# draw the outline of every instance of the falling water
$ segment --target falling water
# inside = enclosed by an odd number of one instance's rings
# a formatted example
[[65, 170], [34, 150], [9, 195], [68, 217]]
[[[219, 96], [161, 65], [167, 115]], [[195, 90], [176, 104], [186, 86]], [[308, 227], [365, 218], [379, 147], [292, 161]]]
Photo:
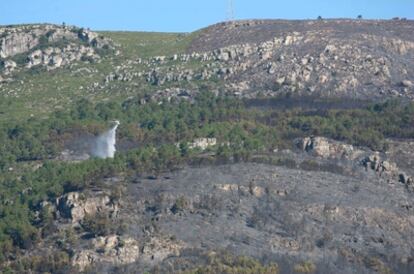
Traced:
[[113, 158], [115, 154], [116, 148], [115, 149], [116, 139], [116, 130], [120, 123], [119, 121], [114, 121], [114, 126], [109, 130], [105, 132], [97, 137], [95, 143], [91, 152], [92, 156], [104, 159], [107, 158]]

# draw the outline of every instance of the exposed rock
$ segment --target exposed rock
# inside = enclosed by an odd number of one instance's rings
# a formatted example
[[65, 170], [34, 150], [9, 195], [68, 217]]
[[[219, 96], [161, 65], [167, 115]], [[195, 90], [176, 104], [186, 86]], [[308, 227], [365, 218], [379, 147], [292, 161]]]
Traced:
[[55, 68], [57, 68], [61, 66], [64, 59], [60, 56], [56, 55], [54, 57], [53, 55], [50, 61], [50, 65]]
[[[226, 192], [232, 192], [233, 194], [252, 195], [256, 197], [261, 197], [265, 195], [266, 191], [263, 187], [251, 185], [247, 186], [243, 186], [235, 184], [216, 184], [218, 185], [214, 185], [215, 189]], [[281, 196], [283, 195], [278, 195]]]
[[[310, 21], [306, 22], [276, 21], [269, 20], [259, 24], [250, 24], [237, 28], [230, 28], [226, 25], [218, 24], [203, 30], [199, 36], [192, 42], [189, 51], [213, 57], [205, 59], [215, 60], [221, 63], [226, 63], [226, 68], [233, 67], [234, 71], [231, 76], [221, 72], [219, 76], [226, 80], [226, 85], [236, 84], [242, 81], [249, 81], [249, 89], [232, 90], [231, 93], [240, 97], [254, 98], [257, 90], [262, 90], [261, 94], [275, 95], [274, 93], [265, 91], [274, 87], [275, 77], [278, 85], [275, 89], [280, 93], [318, 93], [316, 95], [361, 98], [402, 97], [414, 99], [414, 93], [410, 79], [413, 75], [412, 56], [414, 52], [414, 43], [410, 37], [410, 33], [414, 28], [411, 22], [403, 25], [406, 29], [397, 31], [398, 26], [382, 21], [375, 23], [365, 21], [357, 23], [350, 20], [333, 20], [320, 25]], [[408, 79], [401, 82], [398, 75], [405, 75]], [[393, 92], [377, 92], [385, 88]], [[345, 40], [343, 32], [347, 33]], [[395, 60], [404, 60], [399, 63]]]
[[[179, 258], [172, 254], [162, 262], [156, 262], [155, 265], [168, 265], [175, 262], [179, 264], [185, 259], [197, 256], [193, 249], [211, 250], [225, 248], [236, 254], [258, 256], [286, 256], [292, 260], [308, 258], [318, 265], [325, 261], [334, 262], [339, 258], [343, 259], [341, 249], [352, 249], [356, 256], [346, 260], [339, 267], [333, 263], [328, 273], [352, 273], [359, 265], [369, 273], [369, 268], [358, 262], [356, 257], [382, 257], [388, 266], [399, 260], [410, 260], [413, 242], [405, 240], [413, 235], [412, 201], [408, 192], [399, 184], [388, 184], [386, 178], [366, 174], [362, 169], [356, 170], [358, 176], [344, 176], [329, 172], [307, 171], [274, 166], [248, 163], [234, 165], [212, 166], [197, 168], [186, 168], [165, 174], [156, 180], [143, 178], [139, 184], [131, 185], [128, 192], [135, 207], [132, 223], [140, 222], [144, 218], [141, 214], [156, 220], [156, 226], [163, 233], [171, 233], [185, 243], [186, 250], [181, 251]], [[166, 210], [170, 210], [172, 197], [183, 197], [184, 201], [199, 200], [193, 203], [193, 210], [186, 209], [183, 214], [166, 214]], [[400, 269], [412, 266], [408, 261]], [[151, 262], [151, 252], [144, 261]], [[152, 195], [156, 195], [156, 200], [148, 199]], [[141, 222], [134, 227], [141, 228]], [[140, 258], [144, 259], [143, 253]]]
[[214, 146], [217, 144], [217, 139], [215, 138], [197, 138], [199, 139], [195, 139], [192, 143], [187, 144], [190, 149], [200, 148], [201, 150], [205, 150], [209, 147]]
[[308, 152], [312, 153], [316, 156], [324, 158], [341, 158], [354, 159], [359, 156], [363, 152], [360, 150], [355, 148], [351, 145], [346, 144], [334, 141], [327, 138], [321, 137], [308, 137], [296, 141], [297, 146], [302, 150]]
[[[225, 92], [234, 96], [246, 98], [255, 98], [259, 95], [264, 96], [273, 96], [279, 93], [289, 93], [336, 97], [349, 97], [365, 99], [388, 97], [404, 97], [414, 99], [414, 91], [401, 83], [401, 79], [397, 79], [396, 74], [411, 78], [413, 71], [408, 58], [402, 58], [404, 64], [394, 62], [403, 54], [412, 54], [409, 38], [399, 39], [403, 42], [393, 41], [392, 32], [383, 38], [381, 32], [373, 35], [353, 30], [353, 22], [346, 20], [326, 22], [328, 30], [323, 26], [288, 22], [288, 31], [281, 31], [272, 23], [266, 21], [263, 25], [249, 24], [245, 33], [228, 29], [223, 25], [211, 27], [202, 31], [193, 42], [187, 54], [175, 54], [171, 56], [161, 56], [151, 57], [146, 60], [140, 59], [138, 63], [148, 65], [148, 70], [138, 73], [151, 85], [162, 86], [172, 83], [177, 85], [196, 80], [224, 80]], [[119, 70], [105, 77], [105, 83], [115, 80], [126, 81], [134, 80], [138, 77], [114, 77], [113, 75], [127, 75], [133, 67], [124, 66]], [[220, 43], [216, 46], [211, 46], [212, 40], [216, 40], [216, 36], [203, 36], [211, 31], [220, 37], [225, 33], [230, 32], [223, 41], [234, 40], [233, 43]], [[259, 39], [251, 33], [258, 33], [249, 29], [253, 26], [265, 32], [266, 39]], [[346, 40], [336, 29], [338, 25], [347, 29], [350, 34]], [[190, 69], [184, 64], [190, 60], [199, 62], [200, 66]], [[374, 50], [370, 45], [374, 41], [384, 46], [378, 51]], [[178, 62], [171, 66], [164, 66], [170, 60]], [[200, 46], [202, 36], [206, 39]], [[359, 22], [363, 25], [369, 22]]]
[[79, 269], [80, 272], [84, 271], [89, 267], [95, 262], [97, 262], [97, 258], [96, 253], [90, 250], [81, 250], [81, 251], [75, 254], [72, 258], [71, 264]]
[[48, 69], [54, 69], [70, 63], [74, 61], [79, 61], [86, 57], [90, 58], [92, 60], [98, 60], [99, 56], [94, 52], [93, 48], [82, 46], [84, 45], [78, 46], [74, 44], [70, 44], [63, 49], [57, 48], [47, 48], [43, 50], [37, 50], [28, 55], [28, 61], [25, 67], [30, 68], [39, 65], [47, 66]]
[[406, 87], [413, 87], [414, 85], [411, 81], [407, 80], [403, 80], [402, 83], [403, 86]]
[[406, 187], [408, 191], [413, 192], [414, 192], [414, 180], [411, 176], [410, 178], [406, 173], [402, 173], [400, 174], [399, 175], [399, 179], [401, 183], [403, 183]]
[[7, 75], [11, 73], [16, 69], [17, 65], [14, 61], [10, 60], [5, 60], [2, 65], [5, 71], [4, 72], [5, 75]]
[[386, 160], [382, 160], [378, 153], [371, 154], [373, 155], [368, 156], [362, 160], [363, 165], [367, 168], [379, 173], [380, 174], [385, 173], [389, 175], [395, 175], [399, 172], [398, 171], [397, 165]]
[[81, 271], [83, 271], [90, 267], [95, 263], [105, 263], [113, 265], [121, 265], [134, 263], [140, 258], [140, 248], [137, 241], [128, 237], [122, 237], [115, 235], [111, 235], [104, 237], [100, 237], [93, 239], [92, 244], [94, 249], [81, 250], [74, 254], [71, 264], [76, 267]]
[[[8, 68], [5, 73], [11, 73], [15, 67], [21, 67], [25, 66], [29, 68], [40, 65], [47, 67], [47, 69], [55, 69], [75, 61], [84, 60], [97, 60], [101, 57], [96, 53], [95, 49], [106, 48], [113, 48], [112, 42], [108, 39], [100, 36], [98, 34], [85, 29], [81, 29], [74, 27], [70, 27], [45, 24], [47, 25], [30, 25], [0, 28], [0, 58], [5, 59], [8, 64], [14, 63], [14, 66]], [[24, 59], [19, 57], [20, 62], [17, 64], [10, 59], [19, 54], [28, 56], [24, 64], [19, 63]]]
[[185, 247], [184, 243], [179, 242], [175, 241], [168, 237], [151, 237], [144, 245], [142, 249], [142, 259], [148, 263], [152, 264], [156, 264], [166, 258], [170, 256], [179, 256], [181, 250]]
[[174, 99], [177, 100], [181, 100], [192, 101], [197, 94], [198, 94], [198, 90], [190, 90], [178, 88], [168, 88], [164, 90], [159, 90], [153, 93], [148, 100], [152, 100], [160, 103], [165, 100], [169, 102]]
[[230, 56], [228, 52], [220, 52], [217, 56], [217, 60], [224, 61], [228, 61], [230, 58]]
[[218, 184], [214, 186], [216, 189], [221, 190], [226, 192], [237, 191], [239, 190], [239, 186], [236, 184]]
[[300, 246], [299, 242], [295, 240], [290, 238], [286, 238], [278, 236], [275, 236], [271, 238], [269, 244], [270, 242], [271, 249], [275, 252], [285, 253], [286, 252], [295, 252], [299, 251], [300, 247]]
[[286, 79], [285, 77], [281, 77], [276, 79], [276, 83], [279, 85], [281, 85], [285, 83]]
[[90, 155], [86, 153], [78, 153], [74, 151], [66, 149], [61, 152], [61, 154], [56, 158], [60, 161], [71, 162], [75, 163], [77, 162], [81, 162], [89, 159], [90, 157]]
[[[26, 52], [38, 45], [39, 41], [38, 37], [33, 37], [32, 33], [27, 32], [10, 32], [10, 34], [4, 30], [0, 33], [3, 37], [0, 40], [0, 58], [7, 58], [14, 55]], [[37, 34], [40, 32], [36, 31], [33, 33]], [[7, 35], [3, 34], [6, 33]]]
[[78, 223], [83, 220], [86, 215], [94, 215], [98, 212], [106, 212], [109, 214], [115, 215], [118, 211], [118, 205], [113, 203], [108, 195], [104, 193], [95, 193], [93, 197], [87, 197], [86, 193], [74, 192], [70, 192], [59, 198], [56, 200], [57, 207], [62, 217], [70, 218], [72, 223], [74, 224]]

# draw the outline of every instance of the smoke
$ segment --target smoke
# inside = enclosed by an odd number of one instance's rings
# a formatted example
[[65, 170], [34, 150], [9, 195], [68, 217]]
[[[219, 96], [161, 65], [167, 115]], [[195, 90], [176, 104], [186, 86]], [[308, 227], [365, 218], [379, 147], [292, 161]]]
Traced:
[[119, 121], [114, 121], [114, 126], [109, 130], [103, 133], [97, 137], [93, 145], [92, 144], [91, 154], [92, 156], [104, 159], [109, 158], [113, 158], [115, 154], [116, 150], [115, 143], [116, 145], [116, 130], [120, 123]]

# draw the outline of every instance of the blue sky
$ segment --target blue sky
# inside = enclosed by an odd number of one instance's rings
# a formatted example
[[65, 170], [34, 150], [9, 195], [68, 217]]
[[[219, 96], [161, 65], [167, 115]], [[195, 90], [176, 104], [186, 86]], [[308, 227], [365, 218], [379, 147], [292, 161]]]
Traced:
[[[66, 23], [90, 28], [96, 30], [126, 30], [159, 31], [189, 32], [226, 19], [227, 0], [131, 0], [0, 0], [0, 25], [41, 22], [56, 23]], [[398, 16], [414, 19], [414, 0], [233, 0], [235, 19], [258, 18], [313, 19], [320, 15], [325, 18], [341, 17], [354, 18], [360, 14], [365, 18], [370, 19], [382, 18], [387, 19]]]

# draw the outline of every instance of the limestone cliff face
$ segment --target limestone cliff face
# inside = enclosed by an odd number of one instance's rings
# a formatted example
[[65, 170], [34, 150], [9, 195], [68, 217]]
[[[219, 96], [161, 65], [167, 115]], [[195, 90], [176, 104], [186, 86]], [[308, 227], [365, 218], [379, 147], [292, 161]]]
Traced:
[[13, 33], [7, 34], [5, 31], [0, 34], [5, 37], [0, 39], [0, 58], [6, 58], [22, 53], [26, 52], [35, 47], [39, 43], [39, 39], [35, 36], [30, 33]]

